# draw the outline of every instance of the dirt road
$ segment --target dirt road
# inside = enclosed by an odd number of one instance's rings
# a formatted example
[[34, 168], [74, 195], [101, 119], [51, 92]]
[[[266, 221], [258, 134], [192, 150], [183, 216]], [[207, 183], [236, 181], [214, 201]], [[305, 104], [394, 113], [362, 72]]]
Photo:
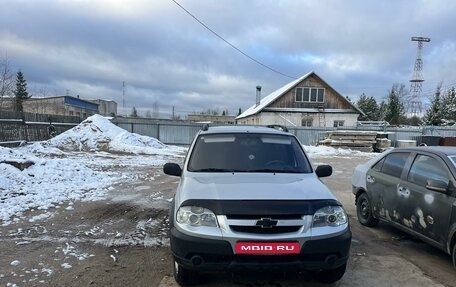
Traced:
[[[160, 168], [145, 167], [136, 172], [146, 174], [123, 185], [115, 186], [106, 200], [91, 202], [61, 202], [56, 209], [46, 211], [34, 210], [27, 213], [25, 220], [20, 220], [6, 226], [0, 226], [0, 286], [177, 286], [173, 279], [169, 243], [166, 232], [168, 205], [178, 179], [163, 175]], [[352, 171], [358, 162], [366, 161], [367, 157], [358, 156], [349, 158], [339, 157], [321, 157], [312, 159], [316, 163], [328, 163], [334, 166], [334, 174], [325, 180], [345, 206], [349, 214], [353, 233], [351, 256], [346, 274], [335, 286], [456, 286], [456, 272], [448, 255], [383, 224], [373, 229], [363, 227], [357, 222], [353, 196], [351, 192], [350, 180]], [[323, 286], [307, 274], [257, 274], [242, 274], [210, 275], [202, 286]]]

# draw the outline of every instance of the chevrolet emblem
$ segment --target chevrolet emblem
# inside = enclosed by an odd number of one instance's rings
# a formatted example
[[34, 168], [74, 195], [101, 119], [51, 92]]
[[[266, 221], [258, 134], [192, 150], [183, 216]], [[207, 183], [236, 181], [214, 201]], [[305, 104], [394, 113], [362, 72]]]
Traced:
[[262, 228], [272, 228], [272, 227], [277, 225], [278, 221], [279, 220], [274, 220], [270, 218], [262, 218], [256, 222], [256, 226], [260, 226]]

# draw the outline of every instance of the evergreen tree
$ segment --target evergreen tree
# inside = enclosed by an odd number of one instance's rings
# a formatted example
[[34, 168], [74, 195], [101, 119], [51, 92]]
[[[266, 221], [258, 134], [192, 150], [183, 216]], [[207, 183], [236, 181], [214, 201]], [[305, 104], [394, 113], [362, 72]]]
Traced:
[[365, 114], [366, 115], [361, 115], [359, 118], [360, 121], [365, 121], [370, 120], [375, 121], [380, 119], [379, 108], [376, 101], [374, 97], [370, 96], [370, 97], [367, 96], [363, 93], [358, 100], [356, 104], [358, 108], [362, 110]]
[[389, 92], [387, 102], [387, 107], [385, 116], [385, 120], [389, 122], [392, 125], [398, 125], [406, 123], [405, 109], [403, 104], [401, 100], [406, 94], [405, 87], [403, 84], [399, 85], [400, 84], [394, 84]]
[[241, 115], [242, 111], [240, 107], [238, 111], [238, 116]]
[[442, 100], [442, 121], [444, 125], [451, 125], [455, 123], [456, 123], [456, 91], [454, 87], [449, 90], [446, 93]]
[[134, 107], [133, 106], [132, 111], [130, 115], [132, 117], [138, 117], [138, 115], [136, 107]]
[[384, 101], [382, 101], [379, 105], [379, 109], [378, 120], [385, 120], [386, 115], [388, 107], [387, 103]]
[[444, 116], [444, 111], [441, 99], [441, 84], [439, 84], [434, 95], [434, 96], [431, 101], [431, 106], [426, 112], [424, 119], [425, 124], [428, 125], [442, 125], [442, 120]]
[[23, 74], [20, 70], [17, 74], [16, 77], [16, 88], [13, 93], [15, 97], [15, 107], [16, 111], [22, 112], [23, 110], [23, 101], [29, 98], [31, 98], [30, 97], [27, 91], [27, 84]]

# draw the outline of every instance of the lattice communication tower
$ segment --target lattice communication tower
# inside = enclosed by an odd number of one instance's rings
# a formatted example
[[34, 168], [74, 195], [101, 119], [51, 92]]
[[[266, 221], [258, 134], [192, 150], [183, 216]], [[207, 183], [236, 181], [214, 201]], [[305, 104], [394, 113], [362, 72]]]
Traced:
[[420, 116], [422, 112], [422, 102], [421, 100], [422, 84], [424, 81], [422, 74], [423, 62], [422, 58], [423, 42], [431, 42], [431, 39], [426, 37], [412, 37], [410, 41], [414, 41], [418, 42], [417, 59], [416, 57], [414, 68], [414, 73], [412, 79], [410, 80], [411, 84], [410, 91], [411, 99], [409, 102], [409, 107], [408, 112], [413, 116]]

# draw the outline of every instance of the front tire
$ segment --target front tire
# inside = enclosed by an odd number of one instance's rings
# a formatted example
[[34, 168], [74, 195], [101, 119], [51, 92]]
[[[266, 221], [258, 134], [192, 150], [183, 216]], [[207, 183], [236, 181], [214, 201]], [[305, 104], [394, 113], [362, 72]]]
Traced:
[[316, 275], [316, 279], [321, 282], [324, 283], [333, 283], [341, 279], [345, 273], [346, 267], [346, 262], [345, 264], [337, 268], [318, 272]]
[[183, 266], [176, 262], [175, 258], [173, 261], [174, 269], [174, 278], [177, 283], [181, 286], [193, 286], [197, 284], [198, 280], [198, 274], [196, 271], [185, 268]]
[[378, 224], [379, 220], [376, 218], [374, 218], [372, 207], [368, 196], [366, 193], [362, 193], [358, 198], [356, 203], [357, 209], [357, 215], [359, 222], [363, 225], [370, 227], [376, 226]]

